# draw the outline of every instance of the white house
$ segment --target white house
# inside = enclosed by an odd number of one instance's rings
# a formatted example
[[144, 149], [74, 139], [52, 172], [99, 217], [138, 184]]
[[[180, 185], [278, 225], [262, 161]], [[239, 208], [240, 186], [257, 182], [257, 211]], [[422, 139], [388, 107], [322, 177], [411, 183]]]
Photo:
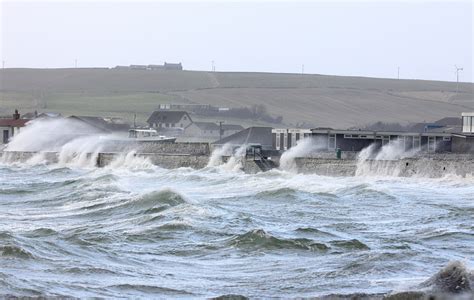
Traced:
[[158, 129], [168, 129], [177, 128], [184, 129], [190, 125], [193, 121], [189, 115], [186, 111], [176, 111], [160, 110], [158, 111], [154, 111], [147, 121], [150, 127]]

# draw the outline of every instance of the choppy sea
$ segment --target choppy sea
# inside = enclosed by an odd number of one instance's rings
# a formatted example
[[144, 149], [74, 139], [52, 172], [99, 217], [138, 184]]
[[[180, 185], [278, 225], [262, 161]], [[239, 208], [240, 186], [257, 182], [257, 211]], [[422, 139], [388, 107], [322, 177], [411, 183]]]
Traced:
[[187, 168], [168, 170], [153, 166], [145, 161], [131, 161], [100, 169], [85, 166], [35, 163], [0, 163], [0, 296], [52, 296], [126, 298], [208, 298], [226, 295], [239, 295], [252, 298], [292, 298], [363, 293], [373, 295], [432, 289], [444, 290], [437, 282], [425, 283], [442, 269], [453, 264], [469, 278], [474, 262], [474, 179], [453, 176], [437, 179], [364, 176], [339, 178], [297, 174], [276, 170], [252, 175], [219, 166], [195, 170]]

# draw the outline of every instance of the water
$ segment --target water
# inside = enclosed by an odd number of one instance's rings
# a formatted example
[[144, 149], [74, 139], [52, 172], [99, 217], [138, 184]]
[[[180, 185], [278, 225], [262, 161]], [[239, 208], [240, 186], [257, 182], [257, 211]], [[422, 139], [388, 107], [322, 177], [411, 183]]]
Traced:
[[232, 294], [263, 298], [278, 297], [308, 297], [362, 292], [372, 294], [424, 289], [422, 283], [452, 261], [459, 261], [470, 271], [474, 263], [474, 179], [454, 177], [438, 179], [380, 177], [333, 178], [275, 170], [250, 176], [229, 167], [211, 166], [201, 170], [183, 169], [167, 170], [124, 156], [110, 167], [101, 169], [93, 168], [86, 164], [42, 164], [40, 159], [24, 164], [0, 163], [0, 295], [150, 298], [162, 297], [201, 298]]

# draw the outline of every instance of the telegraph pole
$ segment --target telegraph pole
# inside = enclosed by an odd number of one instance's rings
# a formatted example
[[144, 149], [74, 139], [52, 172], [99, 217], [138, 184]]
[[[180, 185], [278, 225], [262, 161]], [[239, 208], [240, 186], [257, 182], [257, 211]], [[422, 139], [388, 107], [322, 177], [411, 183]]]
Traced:
[[304, 64], [302, 64], [302, 69], [301, 73], [303, 76], [304, 72]]
[[457, 67], [457, 65], [455, 65], [456, 73], [456, 95], [458, 94], [459, 80], [459, 71], [463, 71], [463, 68], [461, 67]]
[[397, 78], [399, 81], [400, 77], [400, 68], [398, 65], [397, 72]]
[[224, 121], [223, 121], [218, 121], [219, 125], [219, 140], [221, 140], [223, 135], [222, 123], [223, 125]]
[[214, 60], [212, 60], [211, 69], [212, 72], [215, 72], [215, 64]]

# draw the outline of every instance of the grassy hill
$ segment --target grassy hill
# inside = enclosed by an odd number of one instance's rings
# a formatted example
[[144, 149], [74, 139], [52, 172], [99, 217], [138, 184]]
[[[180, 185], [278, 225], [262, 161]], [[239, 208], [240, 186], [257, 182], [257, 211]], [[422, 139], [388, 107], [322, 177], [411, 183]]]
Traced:
[[[0, 70], [0, 115], [9, 114], [16, 107], [22, 112], [33, 111], [56, 111], [65, 114], [120, 116], [132, 120], [135, 112], [139, 121], [144, 121], [160, 103], [201, 103], [224, 107], [238, 107], [264, 104], [272, 115], [283, 115], [285, 126], [293, 126], [305, 122], [314, 126], [330, 126], [336, 128], [359, 126], [377, 121], [406, 123], [410, 122], [431, 121], [447, 116], [459, 116], [461, 112], [474, 110], [474, 83], [459, 83], [459, 93], [456, 93], [456, 83], [436, 81], [384, 79], [375, 78], [292, 74], [211, 72], [195, 71], [156, 71], [95, 68], [93, 69], [8, 69]], [[258, 121], [242, 120], [242, 124], [265, 124]]]

